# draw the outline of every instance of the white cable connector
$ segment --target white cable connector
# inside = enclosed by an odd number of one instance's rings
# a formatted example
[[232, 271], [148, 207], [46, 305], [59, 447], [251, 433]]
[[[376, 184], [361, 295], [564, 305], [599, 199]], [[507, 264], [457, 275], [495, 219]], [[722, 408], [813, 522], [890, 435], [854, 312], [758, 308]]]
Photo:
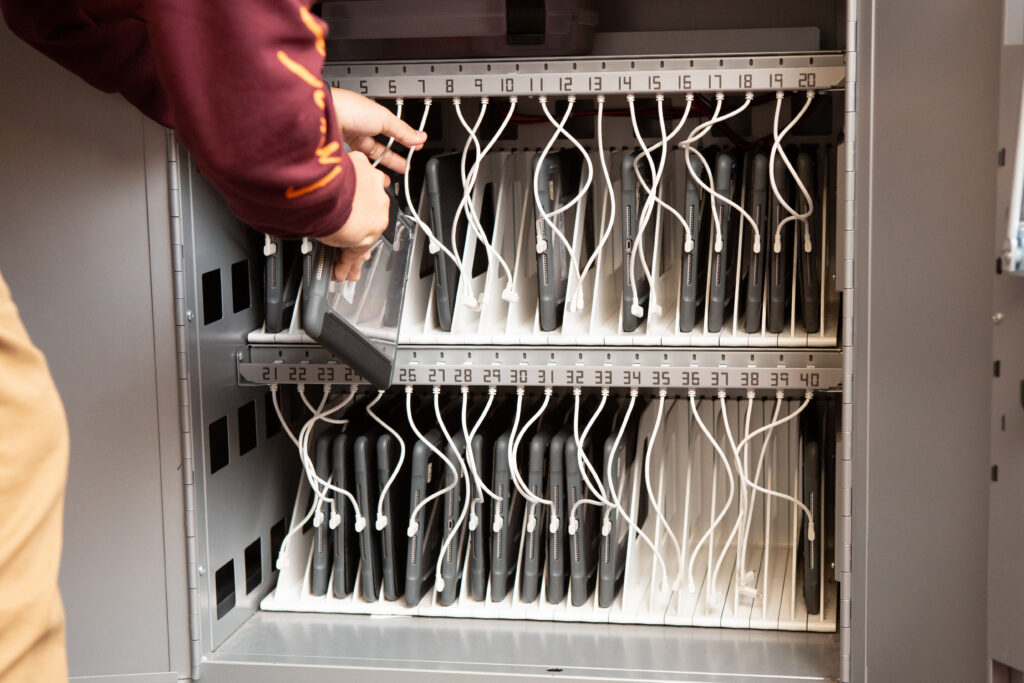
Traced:
[[265, 235], [265, 238], [263, 250], [263, 255], [267, 257], [271, 256], [276, 254], [278, 250], [277, 245], [269, 235]]

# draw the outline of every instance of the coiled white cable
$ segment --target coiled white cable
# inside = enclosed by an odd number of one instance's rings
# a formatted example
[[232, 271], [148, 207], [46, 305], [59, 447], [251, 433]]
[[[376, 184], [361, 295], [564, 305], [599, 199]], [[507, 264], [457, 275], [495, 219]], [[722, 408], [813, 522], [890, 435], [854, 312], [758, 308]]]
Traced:
[[[760, 478], [768, 447], [774, 431], [774, 427], [768, 430], [763, 441], [756, 467], [753, 481], [757, 482]], [[742, 538], [743, 565], [745, 566], [749, 547], [749, 537], [752, 519], [748, 517], [745, 527]], [[773, 424], [777, 422], [782, 405], [782, 397], [781, 393], [777, 396], [773, 415], [769, 424]], [[755, 504], [757, 491], [755, 488], [751, 493], [751, 508]], [[742, 580], [744, 585], [748, 584], [753, 578], [743, 575]]]
[[[801, 119], [811, 105], [816, 92], [808, 90], [804, 104], [797, 114], [780, 133], [779, 128], [779, 119], [784, 95], [782, 91], [776, 92], [776, 107], [774, 115], [773, 132], [774, 141], [769, 156], [769, 178], [772, 191], [777, 201], [790, 215], [779, 222], [775, 229], [773, 247], [775, 253], [782, 252], [781, 231], [784, 225], [790, 222], [799, 221], [805, 224], [804, 237], [804, 250], [809, 253], [812, 249], [807, 224], [807, 220], [813, 212], [814, 206], [812, 197], [792, 165], [781, 144], [782, 140]], [[774, 171], [776, 155], [781, 156], [786, 167], [807, 203], [807, 211], [802, 213], [795, 210], [782, 196], [777, 186]]]
[[317, 527], [322, 521], [321, 506], [325, 499], [329, 501], [332, 511], [329, 527], [333, 529], [337, 527], [341, 517], [337, 514], [334, 499], [326, 499], [326, 491], [331, 490], [346, 496], [354, 507], [356, 532], [362, 531], [365, 526], [365, 520], [362, 516], [357, 502], [350, 492], [336, 486], [328, 480], [321, 479], [316, 473], [308, 453], [308, 439], [317, 421], [323, 416], [334, 412], [346, 406], [356, 394], [354, 384], [347, 399], [325, 411], [324, 409], [330, 393], [330, 385], [326, 385], [323, 397], [319, 406], [314, 409], [314, 414], [303, 426], [298, 437], [291, 431], [284, 419], [278, 397], [278, 388], [276, 384], [271, 386], [271, 396], [276, 415], [289, 438], [297, 446], [307, 481], [315, 495], [309, 510], [300, 522], [292, 524], [281, 544], [276, 564], [279, 569], [287, 566], [286, 551], [291, 537], [316, 515]]
[[[786, 500], [800, 508], [808, 518], [808, 540], [815, 541], [815, 529], [813, 515], [807, 505], [795, 497], [782, 492], [765, 488], [746, 478], [746, 474], [740, 471], [740, 477], [747, 486], [766, 495]], [[811, 395], [810, 392], [804, 402], [799, 408], [784, 419], [776, 421], [769, 425], [763, 426], [759, 432], [780, 425], [796, 417], [809, 403]], [[730, 445], [737, 457], [740, 450], [757, 432], [744, 438], [738, 447], [733, 440], [726, 422], [727, 437], [729, 437]]]
[[[662, 592], [668, 592], [670, 588], [668, 581], [668, 573], [667, 566], [661, 553], [656, 545], [626, 511], [617, 492], [614, 487], [609, 487], [609, 493], [613, 504], [618, 513], [626, 522], [630, 530], [645, 542], [653, 553], [662, 570]], [[613, 474], [613, 467], [619, 446], [624, 436], [637, 400], [638, 393], [637, 389], [630, 389], [630, 401], [625, 415], [611, 450], [611, 455], [608, 459], [607, 465], [608, 479], [612, 482]], [[608, 518], [602, 527], [602, 535], [607, 537], [612, 529]]]
[[597, 133], [598, 155], [603, 177], [607, 188], [607, 197], [610, 204], [608, 215], [608, 220], [595, 249], [586, 262], [575, 285], [572, 295], [569, 299], [569, 311], [576, 312], [583, 310], [583, 296], [582, 287], [584, 281], [612, 233], [615, 220], [615, 192], [607, 164], [603, 142], [603, 113], [605, 101], [605, 95], [598, 95], [597, 100], [598, 107], [597, 114]]
[[[688, 588], [690, 593], [696, 593], [696, 588], [693, 575], [694, 563], [702, 547], [710, 538], [716, 528], [730, 508], [735, 492], [735, 483], [729, 462], [723, 450], [703, 421], [698, 412], [695, 399], [696, 392], [692, 390], [688, 393], [691, 411], [699, 427], [711, 444], [724, 465], [729, 483], [729, 493], [726, 502], [705, 533], [701, 538], [691, 555], [688, 567]], [[712, 596], [711, 592], [715, 590], [713, 585], [709, 587], [709, 598], [714, 597], [717, 603], [717, 596]], [[709, 567], [713, 559], [709, 554]]]
[[[680, 222], [684, 229], [686, 237], [684, 244], [684, 253], [690, 253], [694, 248], [694, 244], [691, 227], [686, 219], [672, 206], [655, 193], [654, 200], [662, 209], [668, 212]], [[654, 151], [670, 142], [678, 133], [687, 121], [694, 97], [691, 93], [686, 95], [686, 106], [679, 123], [662, 141], [651, 146], [645, 155], [648, 159], [649, 166], [653, 166], [649, 153]], [[633, 164], [634, 172], [644, 192], [650, 196], [653, 191], [639, 170], [639, 157], [636, 157]]]
[[489, 98], [481, 98], [481, 105], [476, 122], [470, 127], [461, 113], [461, 98], [455, 96], [453, 103], [458, 119], [468, 133], [467, 139], [462, 151], [460, 165], [460, 173], [463, 185], [463, 199], [454, 213], [451, 228], [451, 243], [458, 260], [457, 267], [463, 275], [460, 279], [464, 294], [461, 300], [466, 307], [475, 310], [479, 310], [481, 303], [473, 292], [470, 279], [465, 277], [466, 267], [463, 263], [462, 257], [457, 248], [457, 229], [461, 214], [465, 212], [467, 220], [467, 232], [472, 229], [480, 240], [482, 233], [478, 226], [479, 221], [473, 222], [476, 216], [471, 203], [467, 208], [467, 198], [473, 187], [473, 182], [469, 182], [469, 173], [466, 166], [469, 151], [472, 146], [475, 152], [474, 163], [479, 163], [481, 157], [479, 140], [476, 133], [483, 121], [489, 104]]
[[[465, 492], [464, 501], [459, 515], [441, 544], [435, 570], [435, 590], [440, 593], [445, 587], [445, 582], [441, 574], [441, 567], [449, 548], [457, 535], [461, 532], [461, 528], [471, 504], [471, 490], [470, 479], [465, 460], [457, 447], [442, 418], [439, 402], [440, 387], [433, 387], [433, 399], [435, 414], [444, 437], [462, 471], [461, 479], [465, 481]], [[458, 486], [460, 475], [456, 474], [454, 485], [449, 491]], [[470, 439], [470, 435], [464, 434], [467, 444]]]
[[[440, 241], [431, 229], [421, 218], [411, 198], [410, 181], [409, 172], [412, 166], [412, 159], [415, 149], [410, 149], [407, 158], [406, 170], [403, 176], [404, 192], [407, 204], [409, 216], [424, 233], [428, 239], [428, 250], [431, 254], [444, 253], [456, 266], [459, 270], [463, 279], [468, 279], [467, 274], [461, 265], [460, 259], [446, 246]], [[424, 101], [424, 110], [418, 130], [422, 132], [425, 127], [426, 121], [431, 107], [432, 99], [427, 97]]]
[[381, 400], [384, 394], [384, 390], [379, 390], [377, 397], [366, 406], [366, 413], [395, 439], [399, 448], [399, 456], [397, 464], [382, 488], [378, 501], [376, 521], [375, 526], [378, 531], [383, 530], [387, 525], [389, 520], [383, 513], [384, 503], [403, 466], [406, 454], [406, 447], [404, 441], [400, 434], [373, 412], [372, 408]]
[[427, 504], [451, 491], [458, 483], [459, 474], [458, 470], [448, 457], [425, 437], [416, 426], [412, 413], [411, 402], [413, 386], [406, 386], [406, 406], [407, 418], [411, 428], [418, 440], [426, 445], [431, 452], [439, 457], [452, 472], [455, 478], [453, 484], [442, 488], [425, 497], [410, 511], [407, 532], [408, 538], [413, 536], [419, 531], [419, 525], [416, 519], [420, 512]]
[[[711, 586], [716, 586], [718, 574], [730, 547], [743, 525], [749, 510], [746, 488], [746, 472], [738, 451], [734, 450], [734, 457], [736, 468], [740, 482], [739, 510], [736, 519], [717, 559], [712, 574]], [[732, 434], [728, 414], [728, 409], [724, 390], [719, 395], [724, 426], [726, 431], [727, 438], [731, 446], [735, 446], [735, 441]], [[745, 435], [749, 433], [750, 413], [748, 409]], [[737, 549], [737, 568], [740, 567], [739, 549]]]
[[[455, 214], [466, 213], [468, 224], [473, 227], [478, 239], [484, 246], [489, 260], [494, 258], [505, 272], [507, 284], [501, 295], [503, 300], [512, 303], [518, 302], [518, 295], [512, 287], [513, 276], [508, 264], [486, 236], [471, 198], [483, 159], [499, 140], [514, 114], [518, 98], [514, 96], [510, 98], [509, 109], [504, 119], [488, 143], [481, 151], [477, 145], [477, 157], [469, 171], [465, 173], [465, 150], [463, 154], [463, 174], [464, 194]], [[459, 98], [454, 98], [456, 113], [462, 125], [473, 138], [485, 110], [488, 97], [482, 98], [481, 114], [476, 125], [471, 128], [462, 115]]]
[[575, 535], [578, 528], [578, 521], [576, 517], [577, 510], [581, 505], [588, 504], [605, 507], [614, 505], [607, 498], [605, 488], [598, 473], [585, 453], [584, 445], [591, 430], [607, 403], [609, 391], [606, 387], [602, 389], [600, 402], [581, 434], [579, 427], [580, 423], [579, 416], [581, 390], [577, 386], [573, 389], [574, 401], [574, 439], [576, 447], [577, 465], [586, 488], [593, 494], [595, 498], [582, 497], [574, 503], [569, 513], [569, 520], [567, 530], [570, 535]]
[[[651, 458], [665, 410], [666, 390], [662, 389], [659, 394], [658, 412], [647, 445], [644, 458], [644, 478], [648, 496], [652, 503], [657, 518], [664, 527], [677, 557], [682, 555], [680, 544], [667, 518], [662, 510], [663, 499], [655, 494], [650, 469]], [[672, 584], [671, 591], [679, 590], [679, 578], [678, 574]]]
[[[553, 219], [581, 202], [592, 184], [594, 174], [592, 161], [581, 143], [563, 127], [570, 116], [575, 102], [575, 96], [569, 96], [567, 108], [561, 121], [555, 120], [547, 106], [547, 97], [541, 96], [538, 100], [546, 117], [555, 127], [555, 131], [543, 149], [536, 163], [533, 184], [533, 189], [536, 209], [551, 232], [558, 237], [567, 250], [570, 263], [577, 280], [580, 274], [580, 267], [572, 245]], [[573, 199], [549, 213], [544, 209], [540, 198], [539, 187], [540, 172], [545, 158], [558, 138], [559, 134], [563, 134], [569, 142], [575, 146], [582, 156], [587, 170], [586, 179]], [[538, 229], [537, 242], [537, 253], [542, 254], [547, 250], [547, 243]]]
[[[544, 399], [536, 412], [517, 432], [513, 429], [510, 442], [508, 458], [511, 477], [514, 485], [520, 493], [530, 504], [527, 519], [527, 532], [532, 533], [536, 528], [536, 505], [543, 504], [550, 507], [552, 516], [549, 531], [554, 534], [559, 528], [559, 520], [554, 502], [534, 494], [522, 478], [518, 465], [518, 450], [520, 442], [529, 429], [543, 414], [549, 405], [553, 389], [547, 386], [544, 390]], [[517, 418], [520, 413], [520, 406], [517, 406]], [[519, 394], [518, 399], [522, 399], [522, 394]], [[522, 389], [517, 388], [517, 393]]]
[[[395, 140], [394, 136], [390, 136], [387, 142], [384, 150], [378, 158], [372, 162], [371, 167], [376, 168], [386, 156], [391, 149]], [[396, 98], [396, 110], [395, 114], [396, 118], [401, 119], [404, 102], [404, 98]]]
[[[691, 178], [703, 189], [707, 192], [711, 203], [711, 210], [716, 232], [715, 253], [721, 252], [723, 247], [721, 219], [715, 205], [716, 201], [723, 203], [739, 213], [739, 215], [751, 225], [753, 233], [753, 253], [761, 253], [761, 238], [759, 226], [745, 209], [730, 198], [719, 193], [714, 188], [714, 178], [710, 166], [704, 156], [691, 147], [693, 142], [704, 136], [717, 124], [738, 115], [748, 108], [753, 98], [753, 93], [747, 92], [742, 105], [729, 113], [721, 115], [720, 110], [724, 96], [720, 92], [716, 97], [716, 109], [711, 119], [697, 126], [689, 138], [679, 144], [686, 152], [687, 167]], [[705, 183], [693, 169], [690, 157], [695, 153], [708, 176], [709, 183]]]

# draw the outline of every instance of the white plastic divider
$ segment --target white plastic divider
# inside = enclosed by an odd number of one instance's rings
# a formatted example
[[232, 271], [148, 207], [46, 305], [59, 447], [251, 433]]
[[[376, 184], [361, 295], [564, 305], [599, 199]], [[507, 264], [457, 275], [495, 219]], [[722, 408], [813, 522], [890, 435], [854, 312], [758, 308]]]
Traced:
[[[635, 459], [624, 477], [622, 506], [636, 522], [644, 500], [649, 508], [640, 529], [659, 554], [633, 529], [626, 532], [627, 551], [622, 588], [610, 608], [598, 608], [596, 590], [583, 606], [547, 603], [543, 577], [539, 598], [528, 604], [521, 600], [520, 571], [516, 572], [512, 592], [501, 601], [493, 601], [489, 585], [486, 599], [478, 602], [468, 596], [468, 581], [462, 579], [457, 602], [447, 607], [439, 605], [433, 590], [414, 607], [386, 600], [366, 601], [357, 589], [346, 598], [335, 598], [332, 585], [325, 596], [311, 595], [309, 573], [314, 533], [294, 534], [284, 552], [277, 587], [260, 605], [265, 610], [390, 615], [425, 615], [450, 617], [699, 626], [800, 631], [835, 631], [838, 586], [821, 576], [821, 614], [808, 616], [802, 594], [802, 562], [797, 562], [802, 515], [789, 501], [754, 493], [742, 485], [736, 471], [741, 467], [762, 487], [800, 497], [801, 446], [798, 420], [792, 420], [750, 440], [748, 447], [735, 454], [726, 435], [726, 420], [736, 442], [772, 420], [776, 399], [727, 399], [724, 412], [718, 400], [706, 398], [696, 402], [697, 414], [729, 461], [734, 491], [732, 503], [725, 509], [730, 487], [729, 475], [714, 444], [704, 435], [687, 399], [667, 400], [662, 411], [657, 400], [649, 401], [640, 416]], [[297, 494], [292, 519], [302, 519], [312, 500], [304, 480]], [[748, 517], [749, 527], [745, 565], [748, 589], [741, 590], [740, 555]], [[818, 526], [823, 567], [827, 533], [823, 514], [830, 501], [823, 498]], [[793, 413], [800, 401], [783, 401], [780, 417]], [[661, 502], [661, 516], [655, 512], [647, 486]], [[688, 567], [693, 559], [694, 592], [688, 590]], [[520, 539], [518, 568], [522, 567], [526, 533]], [[756, 472], [762, 448], [770, 434], [762, 468]], [[661, 520], [662, 514], [679, 544], [678, 550]], [[650, 451], [650, 481], [645, 476], [648, 447]], [[660, 425], [652, 446], [651, 437], [656, 421]], [[711, 534], [707, 533], [716, 517], [721, 519]], [[739, 514], [746, 495], [746, 515]], [[465, 534], [464, 544], [472, 544], [471, 534]]]

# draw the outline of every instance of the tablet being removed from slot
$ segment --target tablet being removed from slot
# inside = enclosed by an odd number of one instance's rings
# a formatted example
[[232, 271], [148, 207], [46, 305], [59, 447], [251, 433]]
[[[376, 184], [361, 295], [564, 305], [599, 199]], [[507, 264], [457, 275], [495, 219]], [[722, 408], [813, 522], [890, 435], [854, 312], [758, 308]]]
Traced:
[[305, 261], [302, 323], [307, 334], [337, 356], [377, 388], [384, 389], [392, 383], [406, 282], [408, 278], [414, 234], [414, 223], [398, 210], [398, 200], [391, 195], [392, 219], [389, 229], [372, 248], [370, 259], [363, 265], [361, 278], [356, 282], [332, 281], [333, 265], [338, 254], [336, 249], [317, 242]]

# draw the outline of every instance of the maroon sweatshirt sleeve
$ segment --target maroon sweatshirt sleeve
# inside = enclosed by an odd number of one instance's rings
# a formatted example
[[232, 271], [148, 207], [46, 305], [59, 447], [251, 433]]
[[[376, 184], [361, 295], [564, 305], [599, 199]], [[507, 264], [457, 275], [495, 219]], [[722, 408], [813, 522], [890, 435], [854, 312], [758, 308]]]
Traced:
[[324, 236], [338, 230], [348, 218], [355, 189], [354, 171], [343, 145], [328, 89], [320, 78], [325, 52], [325, 25], [308, 11], [309, 0], [142, 0], [71, 0], [43, 3], [33, 0], [1, 0], [6, 20], [18, 35], [95, 86], [110, 92], [121, 92], [147, 115], [175, 129], [179, 138], [188, 146], [199, 168], [220, 191], [236, 215], [252, 227], [277, 237]]

